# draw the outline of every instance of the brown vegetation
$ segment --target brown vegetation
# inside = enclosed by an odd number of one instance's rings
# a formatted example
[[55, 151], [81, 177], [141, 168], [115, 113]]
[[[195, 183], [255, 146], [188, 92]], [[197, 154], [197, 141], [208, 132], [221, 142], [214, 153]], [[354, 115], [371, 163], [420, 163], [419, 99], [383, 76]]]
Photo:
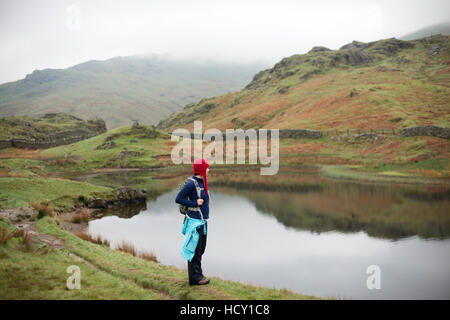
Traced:
[[49, 216], [53, 218], [57, 217], [56, 216], [56, 213], [54, 209], [51, 205], [46, 204], [42, 204], [42, 203], [38, 201], [33, 201], [35, 202], [31, 202], [31, 206], [37, 211], [38, 211], [38, 219], [39, 219], [45, 216]]
[[158, 262], [156, 257], [154, 253], [152, 252], [144, 252], [146, 251], [138, 252], [137, 250], [133, 244], [127, 241], [122, 241], [117, 247], [116, 249], [123, 252], [133, 255], [133, 256], [148, 260], [149, 261]]
[[76, 235], [77, 236], [82, 239], [94, 243], [107, 246], [109, 247], [110, 245], [109, 241], [106, 239], [105, 239], [99, 235], [98, 235], [95, 237], [85, 231], [79, 231], [81, 232], [77, 232]]
[[89, 212], [87, 208], [84, 208], [77, 212], [76, 212], [72, 219], [73, 224], [74, 223], [77, 223], [88, 222], [89, 218]]
[[64, 158], [65, 159], [60, 159], [52, 160], [48, 161], [48, 165], [56, 165], [60, 167], [64, 167], [68, 165], [77, 165], [78, 163], [76, 160]]
[[0, 244], [6, 244], [14, 235], [14, 233], [12, 232], [7, 232], [9, 231], [5, 229], [0, 227]]
[[10, 158], [17, 159], [43, 159], [48, 158], [51, 156], [40, 153], [40, 150], [33, 149], [11, 148], [10, 149], [3, 151], [5, 152], [0, 153], [0, 159], [6, 159]]
[[7, 170], [0, 170], [0, 177], [24, 177], [24, 175], [19, 173], [11, 172]]
[[6, 244], [10, 239], [15, 238], [19, 238], [19, 249], [22, 250], [27, 250], [32, 247], [31, 246], [31, 235], [29, 232], [22, 229], [15, 229], [14, 231], [8, 232], [8, 230], [0, 227], [0, 244]]

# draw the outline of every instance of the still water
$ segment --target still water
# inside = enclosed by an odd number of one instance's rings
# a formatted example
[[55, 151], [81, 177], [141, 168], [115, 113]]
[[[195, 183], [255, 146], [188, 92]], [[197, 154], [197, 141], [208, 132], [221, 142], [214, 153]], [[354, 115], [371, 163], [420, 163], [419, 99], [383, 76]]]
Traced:
[[[240, 190], [224, 187], [211, 188], [212, 195], [206, 252], [203, 257], [203, 268], [205, 275], [257, 285], [278, 288], [286, 288], [296, 292], [315, 296], [358, 299], [450, 299], [450, 249], [449, 214], [450, 202], [447, 191], [431, 193], [424, 189], [356, 184], [333, 183], [325, 187], [299, 192], [251, 190]], [[186, 262], [179, 254], [183, 239], [181, 233], [183, 217], [174, 201], [178, 189], [174, 189], [147, 203], [147, 209], [129, 218], [107, 216], [89, 223], [89, 232], [95, 235], [99, 234], [111, 241], [112, 246], [123, 240], [131, 242], [140, 250], [153, 251], [161, 263], [186, 269]], [[373, 264], [381, 268], [380, 289], [369, 290], [366, 283], [369, 276], [366, 269]]]

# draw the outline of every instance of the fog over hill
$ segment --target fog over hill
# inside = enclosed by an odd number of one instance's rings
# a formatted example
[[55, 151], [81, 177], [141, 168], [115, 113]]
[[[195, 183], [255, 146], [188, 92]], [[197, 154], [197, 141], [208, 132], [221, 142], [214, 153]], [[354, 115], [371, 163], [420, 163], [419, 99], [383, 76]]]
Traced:
[[449, 81], [450, 36], [436, 35], [411, 41], [407, 41], [390, 38], [371, 42], [353, 41], [342, 46], [337, 50], [332, 50], [323, 46], [316, 46], [304, 54], [296, 54], [282, 59], [271, 68], [261, 71], [254, 76], [252, 81], [242, 90], [191, 104], [181, 111], [160, 122], [158, 127], [169, 132], [179, 127], [191, 129], [195, 120], [204, 121], [203, 129], [216, 128], [223, 130], [227, 128], [259, 128], [341, 130], [366, 130], [372, 128], [393, 130], [419, 125], [431, 125], [447, 127], [450, 119], [448, 100], [450, 96]]
[[223, 94], [240, 89], [250, 82], [254, 74], [265, 66], [261, 64], [244, 64], [207, 61], [178, 60], [158, 55], [118, 57], [102, 61], [93, 60], [65, 69], [47, 69], [34, 71], [21, 80], [0, 85], [0, 117], [15, 115], [42, 115], [48, 112], [65, 112], [86, 119], [90, 117], [97, 116], [105, 120], [109, 129], [122, 125], [131, 124], [135, 119], [145, 124], [154, 124], [174, 112], [179, 111], [186, 105], [204, 98]]
[[407, 34], [403, 36], [399, 37], [399, 39], [404, 40], [413, 40], [438, 34], [445, 35], [450, 35], [450, 22], [445, 22], [447, 23], [443, 23], [425, 27], [414, 32]]

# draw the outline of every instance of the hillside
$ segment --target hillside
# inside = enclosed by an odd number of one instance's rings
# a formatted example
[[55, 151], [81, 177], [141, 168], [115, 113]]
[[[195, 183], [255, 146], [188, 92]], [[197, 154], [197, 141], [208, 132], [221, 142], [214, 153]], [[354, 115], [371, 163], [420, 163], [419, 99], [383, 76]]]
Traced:
[[35, 118], [28, 116], [13, 116], [0, 119], [0, 148], [11, 147], [17, 147], [34, 149], [39, 148], [47, 148], [76, 142], [93, 137], [106, 132], [105, 122], [101, 119], [95, 119], [83, 120], [68, 114], [60, 113], [48, 113], [41, 117]]
[[179, 111], [187, 104], [209, 96], [222, 94], [242, 88], [262, 65], [244, 65], [212, 62], [176, 61], [157, 56], [145, 57], [118, 57], [103, 61], [90, 61], [65, 69], [54, 69], [36, 70], [21, 80], [0, 85], [0, 117], [16, 115], [42, 115], [49, 112], [64, 112], [83, 118], [98, 116], [106, 121], [108, 129], [130, 124], [136, 119], [145, 124], [155, 124], [173, 112]]
[[192, 130], [194, 119], [204, 120], [203, 129], [216, 128], [223, 130], [227, 128], [261, 128], [339, 130], [399, 129], [416, 125], [434, 125], [448, 127], [450, 122], [450, 108], [449, 104], [450, 92], [450, 54], [449, 37], [439, 35], [412, 41], [404, 41], [393, 38], [367, 43], [354, 41], [334, 51], [323, 47], [315, 47], [306, 54], [298, 54], [283, 59], [272, 68], [261, 71], [254, 76], [252, 81], [242, 90], [208, 99], [189, 105], [180, 112], [160, 122], [158, 128], [170, 131], [180, 127]]

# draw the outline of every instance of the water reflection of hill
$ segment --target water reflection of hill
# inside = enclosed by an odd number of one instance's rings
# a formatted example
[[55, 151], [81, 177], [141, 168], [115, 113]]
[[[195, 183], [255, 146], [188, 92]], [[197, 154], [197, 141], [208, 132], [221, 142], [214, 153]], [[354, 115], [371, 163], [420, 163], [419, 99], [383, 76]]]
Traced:
[[370, 236], [394, 240], [406, 237], [417, 235], [422, 238], [433, 238], [444, 239], [450, 237], [450, 218], [448, 214], [450, 206], [449, 198], [445, 195], [447, 191], [438, 192], [437, 195], [417, 187], [410, 187], [386, 185], [375, 185], [351, 183], [334, 183], [324, 183], [323, 189], [306, 189], [302, 192], [250, 190], [243, 187], [239, 188], [217, 188], [216, 191], [242, 196], [251, 201], [260, 212], [275, 216], [280, 222], [289, 227], [316, 232], [338, 231], [343, 232], [355, 232], [364, 231]]
[[[329, 231], [352, 232], [366, 231], [370, 236], [394, 240], [416, 235], [427, 239], [431, 238], [444, 239], [450, 237], [450, 188], [423, 186], [376, 184], [338, 181], [331, 181], [321, 178], [314, 169], [307, 168], [284, 170], [276, 177], [261, 176], [256, 174], [251, 169], [230, 172], [225, 170], [217, 169], [214, 173], [210, 185], [212, 192], [222, 192], [243, 197], [251, 201], [260, 212], [275, 216], [285, 226], [321, 233]], [[113, 187], [127, 185], [138, 189], [145, 188], [150, 200], [155, 199], [161, 194], [174, 188], [189, 175], [188, 171], [162, 172], [129, 172], [109, 174], [97, 174], [86, 177], [91, 183]], [[134, 207], [126, 216], [131, 216], [137, 213]]]

